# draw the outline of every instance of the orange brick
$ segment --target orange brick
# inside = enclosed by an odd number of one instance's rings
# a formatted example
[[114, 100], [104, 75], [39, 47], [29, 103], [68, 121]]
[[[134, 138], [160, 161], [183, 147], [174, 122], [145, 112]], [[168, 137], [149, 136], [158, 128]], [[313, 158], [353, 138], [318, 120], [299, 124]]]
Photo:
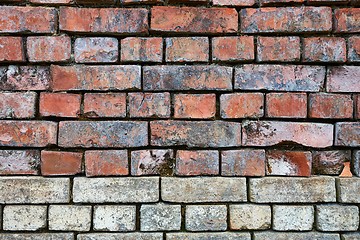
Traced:
[[84, 115], [91, 118], [106, 117], [126, 117], [126, 93], [86, 93], [84, 96]]
[[40, 112], [41, 116], [46, 116], [69, 117], [76, 117], [80, 114], [81, 94], [57, 93], [48, 93], [42, 92], [40, 95]]
[[254, 60], [254, 38], [251, 36], [241, 36], [239, 37], [217, 37], [213, 38], [212, 47], [212, 59], [215, 61], [239, 61]]
[[209, 43], [208, 38], [204, 37], [176, 37], [172, 38], [166, 38], [166, 62], [205, 62], [209, 60]]
[[205, 150], [197, 151], [188, 151], [178, 150], [176, 157], [176, 175], [183, 176], [187, 176], [210, 175], [219, 175], [219, 155], [218, 151], [210, 151]]
[[174, 100], [174, 118], [211, 118], [215, 116], [216, 112], [216, 94], [176, 94]]
[[57, 175], [74, 175], [82, 172], [82, 159], [83, 153], [79, 152], [67, 152], [47, 151], [45, 150], [41, 152], [41, 171], [42, 175], [46, 176]]
[[70, 60], [71, 54], [71, 41], [70, 37], [64, 35], [62, 36], [51, 36], [29, 37], [27, 39], [27, 51], [30, 62], [62, 62]]
[[257, 60], [261, 62], [266, 61], [284, 61], [282, 62], [299, 61], [300, 59], [300, 37], [258, 37], [257, 56]]
[[230, 94], [225, 94], [221, 95], [220, 99], [221, 115], [222, 118], [258, 118], [263, 116], [264, 112], [264, 97], [262, 93], [232, 93]]
[[309, 94], [309, 117], [314, 118], [322, 118], [320, 119], [329, 118], [353, 118], [353, 101], [350, 94], [341, 94], [319, 93]]
[[139, 61], [144, 62], [161, 62], [162, 60], [163, 43], [162, 38], [140, 38], [130, 37], [121, 40], [121, 62], [137, 62]]
[[126, 150], [101, 150], [97, 151], [85, 151], [85, 162], [86, 176], [112, 176], [127, 175], [129, 174], [128, 159], [128, 155]]
[[20, 37], [0, 37], [0, 62], [21, 62], [25, 61], [25, 57], [23, 48], [22, 43], [22, 38]]
[[306, 118], [307, 114], [307, 97], [306, 93], [270, 93], [266, 95], [266, 117], [293, 118]]

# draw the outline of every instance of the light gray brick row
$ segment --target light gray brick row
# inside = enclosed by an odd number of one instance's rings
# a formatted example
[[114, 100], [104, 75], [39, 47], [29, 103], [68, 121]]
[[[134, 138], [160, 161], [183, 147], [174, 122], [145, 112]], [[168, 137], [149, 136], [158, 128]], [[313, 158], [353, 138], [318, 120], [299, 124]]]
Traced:
[[339, 201], [345, 203], [360, 203], [360, 190], [359, 192], [360, 186], [360, 178], [338, 178], [337, 181], [339, 193]]
[[11, 231], [35, 231], [46, 227], [47, 217], [47, 206], [17, 205], [5, 205], [3, 212], [3, 229]]
[[267, 231], [263, 232], [255, 232], [254, 235], [254, 240], [340, 240], [340, 235], [338, 234], [327, 233], [311, 232], [276, 232]]
[[320, 205], [316, 207], [316, 217], [317, 221], [316, 223], [318, 231], [356, 231], [359, 226], [359, 207], [352, 205]]
[[268, 229], [271, 227], [271, 207], [268, 205], [243, 204], [229, 206], [230, 212], [230, 229], [235, 230], [243, 230], [247, 229], [251, 230]]
[[186, 218], [185, 222], [185, 226], [186, 230], [191, 231], [225, 231], [227, 228], [227, 205], [187, 205], [186, 208], [185, 218]]
[[171, 205], [159, 203], [160, 204], [148, 205], [142, 205], [140, 211], [140, 227], [141, 231], [163, 231], [180, 230], [181, 226], [181, 205]]
[[48, 222], [49, 226], [49, 230], [70, 231], [89, 231], [91, 224], [91, 206], [86, 206], [64, 205], [50, 205], [49, 208], [49, 218]]
[[72, 233], [35, 233], [27, 234], [29, 233], [23, 234], [24, 233], [15, 234], [11, 234], [5, 233], [7, 234], [0, 234], [0, 240], [74, 240], [74, 234]]
[[243, 232], [239, 233], [231, 232], [224, 232], [212, 233], [208, 232], [210, 233], [167, 233], [166, 235], [166, 239], [169, 240], [251, 240], [251, 238], [250, 233]]
[[108, 205], [104, 206], [100, 205], [94, 207], [93, 222], [95, 232], [96, 231], [119, 231], [123, 232], [128, 231], [135, 231], [136, 225], [136, 206], [130, 206]]
[[77, 238], [77, 240], [163, 240], [163, 234], [161, 233], [137, 233], [133, 232], [135, 233], [99, 233], [83, 234], [79, 234]]
[[347, 233], [340, 235], [342, 236], [341, 240], [360, 240], [360, 233]]

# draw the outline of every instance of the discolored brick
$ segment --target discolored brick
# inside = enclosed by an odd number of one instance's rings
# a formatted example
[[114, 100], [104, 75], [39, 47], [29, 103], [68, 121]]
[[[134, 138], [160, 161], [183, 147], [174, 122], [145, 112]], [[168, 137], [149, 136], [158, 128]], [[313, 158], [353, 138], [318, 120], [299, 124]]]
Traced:
[[47, 116], [68, 117], [78, 117], [80, 114], [81, 96], [80, 94], [58, 93], [51, 93], [41, 92], [40, 95], [40, 104], [39, 102], [40, 114], [42, 116]]
[[229, 118], [258, 118], [264, 116], [264, 95], [261, 93], [232, 93], [230, 94], [222, 94], [220, 97], [220, 111], [221, 117], [226, 119]]
[[176, 175], [183, 176], [187, 176], [210, 175], [219, 175], [219, 155], [218, 151], [210, 150], [200, 150], [194, 151], [178, 150], [176, 156]]
[[[298, 4], [306, 2], [306, 0], [260, 0], [261, 7], [262, 6], [270, 6], [283, 5]], [[311, 0], [307, 0], [309, 1]]]
[[175, 37], [171, 38], [166, 38], [166, 61], [169, 62], [207, 62], [209, 59], [209, 41], [207, 37]]
[[9, 231], [34, 231], [42, 229], [46, 227], [46, 222], [47, 206], [15, 205], [5, 205], [3, 212], [3, 229]]
[[307, 118], [307, 93], [267, 93], [266, 96], [266, 116], [272, 118]]
[[[360, 195], [358, 190], [360, 185], [360, 179], [358, 178], [339, 178], [337, 181], [337, 186], [339, 190], [339, 202], [344, 203], [358, 203], [360, 202], [360, 198], [359, 197]], [[354, 163], [359, 164], [359, 160], [355, 158], [360, 156], [360, 151], [355, 151], [355, 156], [354, 154], [355, 159]], [[355, 168], [353, 169], [356, 174], [357, 177], [358, 175], [358, 169]]]
[[0, 92], [0, 119], [6, 119], [10, 118], [15, 119], [27, 118], [31, 118], [35, 117], [35, 109], [37, 94], [34, 92], [17, 93], [15, 92]]
[[191, 119], [193, 118], [202, 119], [211, 118], [215, 117], [216, 111], [216, 94], [175, 94], [174, 97], [174, 118], [187, 118]]
[[117, 38], [101, 37], [93, 37], [91, 38], [78, 38], [75, 40], [74, 51], [74, 58], [77, 63], [86, 63], [107, 62], [118, 62], [118, 46], [119, 44]]
[[303, 43], [304, 41], [304, 48], [303, 46], [304, 51], [303, 60], [306, 62], [346, 62], [346, 43], [344, 38], [336, 37], [311, 37], [309, 38], [304, 38]]
[[40, 151], [36, 150], [0, 150], [0, 174], [3, 175], [38, 175], [39, 171], [40, 159]]
[[269, 229], [271, 225], [271, 207], [267, 205], [243, 204], [239, 204], [235, 205], [229, 205], [230, 225], [230, 230], [258, 230]]
[[140, 209], [140, 231], [163, 231], [180, 230], [181, 226], [181, 205], [172, 205], [160, 203], [154, 205], [142, 205]]
[[254, 59], [254, 40], [253, 36], [241, 36], [239, 37], [216, 37], [212, 39], [212, 57], [213, 61], [250, 61]]
[[254, 232], [255, 240], [266, 240], [270, 239], [283, 240], [287, 240], [291, 239], [296, 240], [306, 240], [310, 239], [323, 240], [339, 240], [340, 238], [339, 234], [331, 233], [322, 233], [313, 231], [311, 232], [282, 232], [268, 231], [264, 232]]
[[91, 150], [85, 152], [85, 168], [86, 176], [90, 177], [95, 176], [109, 176], [128, 175], [129, 173], [128, 158], [128, 154], [126, 150]]
[[265, 176], [265, 150], [247, 149], [243, 149], [241, 150], [232, 150], [222, 151], [221, 156], [221, 176]]
[[43, 150], [41, 153], [41, 171], [42, 175], [47, 176], [51, 176], [56, 175], [54, 176], [69, 175], [74, 175], [82, 172], [82, 161], [83, 153], [80, 152], [50, 151]]
[[334, 31], [340, 33], [338, 32], [349, 33], [355, 33], [360, 32], [360, 9], [358, 8], [342, 8], [340, 9], [336, 9], [334, 12], [335, 19], [334, 24]]
[[23, 42], [21, 37], [0, 37], [0, 62], [24, 62], [25, 60], [25, 55], [23, 47]]
[[353, 62], [360, 62], [360, 36], [353, 36], [348, 39], [348, 61]]
[[129, 113], [131, 118], [170, 118], [170, 94], [165, 92], [166, 93], [129, 93], [128, 96], [129, 101], [128, 105]]
[[109, 117], [114, 118], [124, 118], [126, 115], [126, 93], [84, 93], [84, 105], [83, 112], [86, 117], [93, 118]]
[[71, 0], [30, 0], [30, 2], [36, 4], [53, 5], [63, 5], [70, 4], [71, 2]]
[[323, 231], [357, 231], [359, 224], [359, 209], [357, 206], [335, 205], [321, 205], [316, 207], [316, 217], [317, 221], [316, 224], [318, 230]]
[[144, 38], [130, 37], [121, 40], [121, 56], [120, 58], [122, 62], [162, 62], [163, 42], [162, 38], [155, 37], [149, 38]]
[[138, 232], [135, 232], [131, 233], [93, 233], [79, 234], [78, 236], [78, 240], [100, 240], [98, 239], [115, 240], [119, 239], [126, 240], [134, 240], [132, 239], [141, 240], [162, 240], [163, 238], [163, 233], [150, 233]]
[[281, 205], [273, 205], [273, 229], [277, 231], [305, 231], [312, 230], [314, 222], [314, 206], [307, 206], [285, 205], [287, 206]]
[[0, 234], [0, 239], [3, 240], [34, 240], [38, 239], [45, 240], [73, 240], [74, 238], [74, 234], [72, 233], [26, 233], [10, 234], [6, 233], [4, 234]]
[[340, 174], [344, 167], [344, 163], [350, 161], [351, 157], [351, 151], [335, 150], [331, 150], [333, 151], [317, 151], [313, 152], [313, 159], [312, 166], [313, 172], [314, 174], [335, 175], [340, 175]]
[[360, 145], [360, 122], [337, 122], [335, 125], [335, 144], [333, 145], [340, 146], [359, 147]]
[[358, 80], [360, 77], [360, 66], [330, 66], [328, 69], [327, 73], [327, 77], [326, 90], [329, 92], [360, 92], [360, 83], [359, 85]]
[[71, 56], [71, 41], [70, 37], [65, 35], [59, 36], [45, 36], [27, 37], [27, 54], [30, 62], [65, 62], [70, 60]]
[[185, 227], [187, 231], [223, 231], [227, 229], [227, 205], [187, 205], [185, 215], [186, 216], [185, 221]]
[[360, 119], [360, 94], [359, 94], [355, 96], [355, 107], [356, 105], [355, 113], [355, 117], [356, 119]]
[[136, 206], [126, 206], [106, 205], [100, 206], [102, 205], [98, 205], [94, 207], [93, 219], [94, 225], [94, 230], [99, 231], [134, 231], [136, 227]]
[[208, 239], [219, 240], [223, 239], [232, 240], [250, 240], [251, 238], [250, 233], [242, 232], [208, 232], [210, 231], [202, 233], [190, 232], [166, 233], [166, 239], [169, 240], [181, 240], [185, 239], [190, 240], [199, 240], [199, 239], [203, 240]]
[[140, 175], [160, 175], [164, 176], [173, 174], [174, 162], [174, 155], [171, 149], [164, 150], [156, 149], [151, 150], [139, 150], [131, 152], [131, 175], [139, 176]]
[[340, 94], [320, 93], [314, 94], [309, 94], [309, 117], [314, 118], [319, 118], [323, 119], [328, 118], [334, 119], [339, 118], [353, 118], [353, 101], [351, 95]]
[[253, 6], [255, 4], [255, 0], [212, 0], [213, 5], [216, 6]]
[[291, 62], [300, 60], [300, 38], [295, 36], [288, 37], [257, 37], [257, 60], [260, 62], [275, 62], [279, 61], [284, 62]]

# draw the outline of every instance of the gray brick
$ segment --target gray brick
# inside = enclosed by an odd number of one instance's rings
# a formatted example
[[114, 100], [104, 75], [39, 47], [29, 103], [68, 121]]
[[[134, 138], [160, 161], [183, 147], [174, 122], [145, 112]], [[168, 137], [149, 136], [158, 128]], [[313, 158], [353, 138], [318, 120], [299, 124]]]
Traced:
[[155, 205], [142, 205], [140, 211], [140, 227], [141, 231], [163, 231], [180, 230], [181, 226], [181, 205], [169, 205], [160, 203]]
[[247, 201], [246, 182], [246, 178], [226, 177], [222, 177], [182, 178], [165, 177], [161, 179], [161, 192], [162, 200], [172, 202], [194, 203], [203, 202], [243, 202]]
[[120, 240], [118, 239], [125, 240], [162, 240], [163, 238], [163, 234], [161, 233], [93, 233], [89, 234], [79, 234], [77, 240]]
[[157, 202], [159, 199], [159, 177], [125, 178], [88, 178], [80, 177], [78, 178], [74, 178], [73, 197], [73, 202], [78, 202], [103, 203], [107, 202], [120, 203], [149, 202]]
[[287, 233], [273, 232], [268, 231], [266, 232], [255, 232], [254, 235], [254, 240], [306, 240], [340, 240], [340, 238], [339, 234], [320, 233], [316, 232], [311, 232], [301, 233], [291, 232]]
[[277, 203], [316, 202], [336, 202], [335, 178], [331, 177], [320, 177], [302, 178], [294, 177], [290, 178], [282, 177], [270, 177], [268, 178], [254, 178], [250, 179], [250, 192], [249, 190], [250, 200], [253, 202], [265, 203], [270, 202]]
[[74, 53], [75, 61], [78, 63], [101, 62], [116, 62], [118, 58], [118, 41], [116, 38], [100, 37], [94, 37], [90, 38], [76, 38], [74, 48]]
[[360, 122], [337, 122], [335, 125], [335, 141], [334, 145], [339, 146], [356, 147], [360, 147]]
[[282, 231], [291, 231], [289, 230], [298, 231], [303, 231], [312, 230], [314, 221], [314, 210], [313, 206], [304, 206], [274, 205], [273, 208], [273, 230]]
[[325, 205], [321, 206], [317, 206], [316, 209], [317, 229], [321, 231], [356, 231], [359, 226], [359, 209], [357, 206], [331, 205]]
[[12, 205], [8, 205], [4, 207], [3, 214], [3, 229], [13, 231], [23, 231], [21, 230], [30, 231], [35, 231], [46, 227], [47, 210], [47, 206], [40, 206], [22, 205], [18, 205], [14, 206]]
[[49, 208], [49, 230], [72, 231], [89, 231], [91, 224], [91, 206], [86, 206], [64, 205], [50, 205]]
[[94, 206], [94, 215], [93, 220], [94, 230], [99, 231], [134, 231], [136, 227], [136, 206], [120, 206], [109, 205], [105, 206]]
[[19, 233], [21, 234], [0, 234], [0, 240], [74, 240], [74, 234], [72, 233], [37, 233], [25, 234]]
[[271, 207], [267, 205], [243, 204], [238, 205], [230, 205], [229, 210], [230, 208], [230, 229], [235, 230], [242, 230], [247, 229], [252, 230], [265, 229], [269, 229], [271, 226]]
[[23, 204], [30, 203], [64, 203], [69, 202], [70, 196], [70, 180], [67, 178], [54, 178], [32, 177], [0, 177], [0, 203], [19, 203]]
[[360, 186], [360, 179], [358, 178], [340, 178], [338, 179], [337, 179], [339, 194], [339, 201], [345, 203], [360, 203], [360, 190], [359, 192]]
[[360, 240], [360, 233], [345, 233], [347, 234], [342, 234], [342, 236], [341, 240]]
[[357, 150], [353, 152], [353, 159], [351, 163], [352, 164], [353, 174], [358, 177], [360, 177], [360, 150]]
[[221, 233], [170, 233], [166, 234], [166, 239], [169, 240], [226, 240], [251, 240], [251, 238], [250, 233], [241, 233], [227, 232], [223, 232]]
[[186, 218], [185, 222], [186, 230], [191, 231], [217, 231], [221, 230], [223, 231], [227, 229], [227, 209], [226, 205], [187, 205], [186, 208], [186, 215], [185, 213]]

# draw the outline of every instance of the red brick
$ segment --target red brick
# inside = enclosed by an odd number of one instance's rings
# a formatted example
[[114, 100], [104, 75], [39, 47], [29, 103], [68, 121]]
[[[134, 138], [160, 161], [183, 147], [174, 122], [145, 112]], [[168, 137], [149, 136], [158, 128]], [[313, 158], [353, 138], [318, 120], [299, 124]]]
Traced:
[[175, 94], [174, 97], [174, 118], [196, 118], [200, 119], [205, 118], [211, 118], [215, 117], [216, 111], [216, 94]]
[[106, 62], [118, 62], [118, 46], [119, 44], [117, 38], [101, 37], [94, 37], [92, 38], [78, 38], [75, 40], [74, 53], [75, 61], [78, 63]]
[[21, 62], [25, 61], [25, 56], [22, 44], [22, 38], [20, 37], [0, 37], [0, 62]]
[[64, 35], [60, 36], [51, 36], [27, 37], [27, 51], [28, 57], [30, 62], [60, 62], [69, 61], [71, 56], [71, 39], [67, 36]]
[[30, 7], [0, 6], [0, 33], [54, 33], [56, 30], [56, 20], [57, 12], [55, 8], [39, 7]]
[[213, 65], [207, 66], [196, 65], [192, 66], [147, 66], [143, 67], [143, 72], [144, 90], [232, 90], [232, 67], [217, 66]]
[[213, 5], [216, 6], [253, 6], [255, 4], [255, 0], [212, 0]]
[[121, 40], [121, 62], [137, 62], [139, 61], [144, 62], [162, 62], [163, 41], [162, 38], [140, 38], [130, 37]]
[[210, 150], [192, 151], [178, 150], [176, 156], [176, 175], [183, 176], [189, 176], [210, 175], [219, 175], [219, 155], [218, 151]]
[[247, 149], [243, 149], [241, 150], [236, 150], [222, 151], [221, 157], [222, 161], [222, 171], [221, 176], [265, 176], [265, 150]]
[[183, 3], [186, 4], [206, 4], [208, 0], [168, 0], [168, 3], [171, 4]]
[[113, 117], [122, 118], [126, 116], [126, 93], [86, 93], [84, 96], [84, 115], [89, 118], [108, 117]]
[[271, 7], [267, 8], [248, 8], [240, 10], [240, 15], [241, 31], [245, 33], [291, 33], [314, 32], [329, 32], [332, 28], [332, 11], [330, 7], [284, 7], [280, 8]]
[[329, 92], [360, 92], [360, 86], [359, 82], [360, 76], [360, 66], [332, 66], [328, 67], [327, 77], [326, 90]]
[[49, 93], [41, 92], [40, 95], [40, 104], [39, 102], [40, 114], [42, 116], [47, 116], [68, 117], [78, 117], [80, 114], [81, 96], [80, 94], [58, 93]]
[[341, 172], [344, 166], [344, 162], [350, 161], [351, 159], [351, 151], [334, 150], [332, 151], [319, 151], [313, 152], [313, 159], [312, 168], [313, 174], [332, 175], [339, 175]]
[[30, 3], [38, 4], [55, 5], [61, 5], [70, 4], [71, 2], [71, 0], [30, 0]]
[[59, 22], [59, 27], [61, 31], [79, 32], [100, 33], [127, 34], [148, 33], [148, 10], [140, 8], [133, 9], [129, 8], [124, 9], [114, 8], [84, 8], [64, 7], [60, 7]]
[[321, 66], [290, 65], [258, 65], [248, 64], [235, 68], [235, 89], [246, 90], [256, 90], [285, 91], [310, 92], [318, 92], [323, 86], [325, 79], [325, 68]]
[[343, 8], [339, 9], [335, 9], [335, 16], [334, 31], [336, 32], [340, 32], [351, 33], [360, 32], [360, 8]]
[[242, 142], [243, 146], [269, 146], [294, 143], [309, 147], [320, 148], [328, 147], [333, 145], [333, 124], [314, 123], [294, 122], [266, 121], [247, 121], [242, 124], [243, 133]]
[[353, 36], [348, 39], [348, 61], [353, 62], [360, 62], [360, 36]]
[[125, 5], [142, 4], [151, 4], [160, 3], [164, 3], [164, 0], [120, 0], [121, 4]]
[[156, 6], [151, 9], [151, 28], [153, 31], [164, 32], [173, 32], [196, 33], [196, 34], [203, 33], [235, 33], [238, 29], [238, 14], [236, 10], [232, 8], [206, 8], [184, 7]]
[[34, 92], [0, 92], [0, 118], [11, 118], [16, 119], [27, 118], [31, 118], [35, 117], [35, 109], [37, 94]]
[[314, 37], [310, 38], [304, 38], [304, 62], [346, 62], [346, 44], [345, 39], [337, 37]]
[[166, 38], [166, 61], [169, 62], [207, 62], [209, 59], [209, 41], [207, 37], [175, 37], [171, 38]]
[[166, 118], [170, 117], [170, 93], [129, 93], [129, 105], [128, 105], [130, 117], [150, 118], [151, 117], [162, 118]]
[[320, 119], [329, 118], [353, 118], [353, 101], [351, 95], [339, 94], [319, 93], [309, 94], [309, 117], [314, 118], [322, 118]]
[[148, 123], [139, 121], [135, 122], [127, 121], [63, 121], [59, 123], [59, 128], [58, 145], [61, 147], [82, 147], [87, 148], [91, 147], [100, 148], [107, 148], [110, 146], [114, 148], [148, 146]]
[[12, 65], [7, 67], [0, 67], [0, 89], [3, 90], [47, 90], [49, 87], [51, 79], [50, 74], [49, 67], [45, 66], [18, 66]]
[[283, 118], [307, 118], [307, 93], [268, 93], [266, 96], [266, 117]]
[[38, 170], [40, 163], [40, 151], [36, 150], [0, 150], [0, 174], [3, 175], [38, 175]]
[[13, 121], [9, 120], [7, 121], [3, 120], [5, 121], [0, 121], [0, 146], [19, 147], [43, 147], [57, 143], [57, 123], [53, 122], [45, 121]]
[[87, 177], [98, 176], [115, 176], [128, 175], [129, 173], [128, 158], [128, 154], [126, 150], [106, 150], [100, 151], [85, 151], [85, 163], [86, 175]]
[[254, 38], [251, 36], [241, 36], [239, 37], [217, 37], [213, 38], [212, 47], [212, 59], [215, 61], [239, 61], [254, 60]]
[[356, 119], [360, 119], [360, 96], [359, 94], [355, 96], [355, 102], [356, 106], [355, 113], [355, 117]]
[[118, 0], [75, 0], [76, 2], [76, 3], [85, 5], [89, 4], [94, 5], [104, 5], [108, 6], [115, 5], [117, 1]]
[[337, 122], [335, 126], [336, 131], [335, 134], [335, 145], [338, 146], [359, 147], [360, 145], [360, 122]]
[[[312, 4], [316, 5], [314, 4], [320, 4], [318, 5], [323, 4], [346, 4], [352, 0], [308, 0], [308, 3]], [[358, 0], [354, 0], [356, 1]]]
[[52, 82], [52, 90], [56, 91], [73, 90], [115, 90], [138, 89], [141, 87], [141, 67], [129, 65], [125, 66], [113, 65], [115, 66], [87, 66], [83, 65], [63, 66], [57, 66], [53, 65], [51, 68]]
[[154, 175], [169, 176], [173, 175], [174, 161], [173, 152], [171, 149], [163, 150], [144, 150], [132, 151], [131, 156], [131, 175], [139, 176], [146, 175]]
[[241, 146], [241, 124], [235, 122], [213, 121], [198, 122], [192, 121], [175, 121], [169, 120], [167, 121], [154, 121], [150, 122], [151, 134], [151, 145], [156, 146], [178, 146], [199, 147], [224, 147]]
[[305, 151], [293, 151], [269, 150], [266, 154], [266, 175], [294, 176], [311, 176], [312, 157], [311, 152]]
[[270, 6], [281, 5], [288, 6], [290, 4], [300, 4], [306, 2], [306, 0], [260, 0], [261, 7], [262, 6]]
[[41, 152], [41, 171], [42, 175], [46, 176], [67, 175], [74, 175], [82, 172], [82, 159], [83, 153], [79, 152], [68, 152], [48, 151], [45, 150]]
[[272, 61], [290, 62], [295, 61], [300, 61], [300, 38], [295, 36], [289, 37], [258, 37], [257, 44], [257, 60], [261, 62]]
[[264, 116], [264, 97], [262, 93], [233, 93], [229, 94], [225, 94], [221, 95], [220, 99], [221, 115], [222, 118], [258, 118]]

